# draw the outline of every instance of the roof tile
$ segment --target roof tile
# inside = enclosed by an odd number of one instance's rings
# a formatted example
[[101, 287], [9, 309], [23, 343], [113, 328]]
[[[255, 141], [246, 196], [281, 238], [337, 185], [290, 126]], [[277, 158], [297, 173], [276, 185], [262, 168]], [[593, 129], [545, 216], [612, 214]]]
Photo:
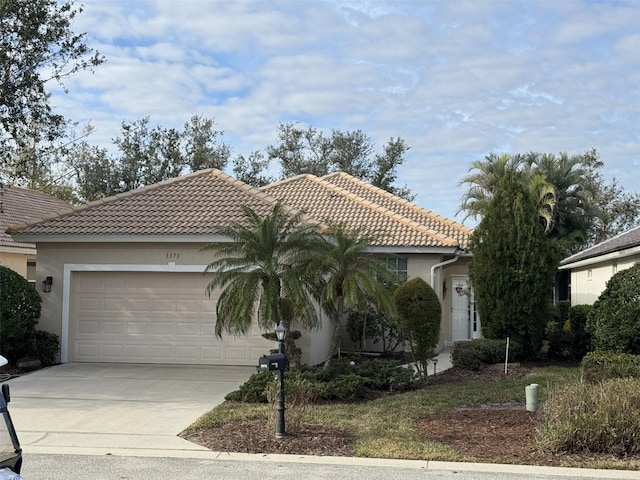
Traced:
[[[286, 204], [295, 206], [319, 221], [331, 224], [340, 224], [350, 227], [365, 227], [375, 235], [380, 246], [458, 247], [465, 244], [471, 230], [425, 210], [346, 174], [340, 173], [319, 178], [309, 174], [299, 175], [261, 188]], [[449, 232], [455, 232], [455, 236], [450, 235]]]

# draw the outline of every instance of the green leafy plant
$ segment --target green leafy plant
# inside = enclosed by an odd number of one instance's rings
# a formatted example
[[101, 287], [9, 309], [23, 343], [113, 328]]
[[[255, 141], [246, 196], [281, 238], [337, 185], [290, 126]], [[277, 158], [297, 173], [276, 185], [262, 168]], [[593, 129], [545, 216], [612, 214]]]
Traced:
[[593, 306], [587, 320], [587, 330], [592, 334], [592, 344], [595, 349], [606, 350], [636, 354], [640, 354], [640, 263], [632, 267], [618, 272], [610, 278], [605, 289]]
[[636, 355], [624, 353], [619, 353], [607, 351], [597, 351], [587, 353], [582, 360], [581, 365], [581, 372], [583, 381], [589, 383], [593, 383], [612, 378], [619, 378], [634, 377], [640, 379], [640, 355]]
[[42, 366], [49, 366], [54, 365], [56, 361], [56, 357], [60, 350], [60, 344], [58, 336], [49, 332], [38, 330], [33, 333], [33, 355], [39, 358]]
[[395, 351], [405, 338], [401, 329], [396, 319], [388, 313], [380, 310], [371, 304], [366, 308], [349, 308], [346, 312], [347, 323], [346, 328], [351, 340], [358, 343], [360, 350], [364, 349], [367, 341], [371, 341], [375, 345], [380, 343], [382, 352], [386, 353]]
[[437, 346], [440, 332], [441, 312], [441, 305], [436, 293], [422, 278], [416, 277], [399, 286], [395, 293], [395, 299], [400, 320], [409, 339], [411, 350], [418, 372], [422, 376], [426, 376], [428, 360], [433, 357], [433, 349]]
[[11, 363], [15, 363], [20, 358], [33, 355], [33, 336], [41, 311], [41, 298], [35, 289], [30, 286], [26, 279], [14, 271], [4, 266], [0, 266], [0, 353], [8, 359]]
[[[475, 339], [468, 341], [459, 341], [454, 343], [451, 352], [451, 358], [453, 366], [469, 370], [478, 370], [487, 365], [504, 362], [506, 355], [506, 348], [507, 344], [506, 340], [488, 339]], [[510, 341], [509, 346], [509, 361], [516, 361], [522, 358], [522, 352], [521, 348], [517, 342]]]

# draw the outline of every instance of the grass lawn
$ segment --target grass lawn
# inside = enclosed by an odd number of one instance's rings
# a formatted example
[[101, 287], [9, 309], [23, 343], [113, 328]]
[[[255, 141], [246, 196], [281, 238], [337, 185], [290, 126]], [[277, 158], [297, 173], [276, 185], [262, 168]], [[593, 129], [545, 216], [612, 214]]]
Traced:
[[[354, 441], [356, 455], [364, 457], [458, 461], [470, 460], [465, 455], [444, 444], [426, 440], [418, 435], [415, 422], [425, 415], [462, 408], [469, 408], [490, 403], [524, 402], [525, 387], [532, 383], [538, 383], [540, 400], [544, 401], [549, 391], [579, 380], [578, 367], [545, 366], [533, 368], [530, 374], [523, 378], [513, 379], [470, 380], [433, 384], [412, 392], [388, 395], [371, 401], [358, 403], [329, 403], [309, 406], [304, 414], [304, 422], [340, 428], [350, 433]], [[270, 406], [263, 404], [226, 402], [204, 415], [188, 428], [185, 433], [201, 431], [211, 427], [216, 427], [239, 420], [264, 419], [269, 416]], [[639, 466], [607, 459], [604, 465], [601, 459], [595, 459], [579, 466], [604, 468], [635, 468]]]

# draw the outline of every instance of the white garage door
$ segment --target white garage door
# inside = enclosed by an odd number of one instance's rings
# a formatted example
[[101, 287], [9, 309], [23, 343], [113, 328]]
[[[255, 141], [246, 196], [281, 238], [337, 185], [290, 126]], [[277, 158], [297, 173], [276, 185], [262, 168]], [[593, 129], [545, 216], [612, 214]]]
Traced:
[[272, 348], [273, 343], [261, 337], [259, 329], [255, 326], [249, 335], [237, 338], [225, 335], [222, 341], [214, 335], [215, 313], [217, 297], [213, 292], [210, 299], [205, 293], [205, 288], [211, 277], [198, 273], [98, 272], [74, 272], [72, 276], [72, 288], [70, 298], [70, 330], [71, 362], [101, 362], [256, 365], [259, 357]]

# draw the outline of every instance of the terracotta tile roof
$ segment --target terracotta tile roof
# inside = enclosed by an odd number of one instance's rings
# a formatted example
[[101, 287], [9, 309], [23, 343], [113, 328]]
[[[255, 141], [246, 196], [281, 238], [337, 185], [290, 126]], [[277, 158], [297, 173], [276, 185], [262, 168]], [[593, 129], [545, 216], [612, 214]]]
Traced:
[[35, 245], [28, 243], [20, 243], [15, 241], [6, 231], [9, 226], [35, 218], [40, 218], [53, 213], [70, 209], [71, 205], [57, 198], [38, 191], [12, 186], [3, 186], [0, 195], [0, 201], [2, 208], [0, 212], [0, 246], [5, 247], [26, 248], [35, 249]]
[[395, 212], [429, 229], [456, 240], [461, 248], [465, 248], [473, 230], [459, 223], [437, 214], [379, 188], [365, 182], [343, 172], [337, 172], [322, 177], [322, 179], [354, 194], [366, 200]]
[[182, 235], [210, 235], [215, 227], [234, 221], [240, 221], [244, 218], [240, 207], [245, 204], [261, 215], [266, 215], [277, 201], [258, 189], [249, 186], [216, 169], [210, 169], [189, 174], [94, 202], [42, 220], [13, 226], [11, 232], [32, 235], [143, 235], [147, 236]]
[[593, 246], [564, 259], [559, 265], [568, 265], [579, 261], [604, 255], [611, 253], [628, 249], [633, 247], [640, 246], [640, 226], [638, 226]]
[[[452, 229], [449, 221], [441, 217], [442, 221], [438, 222], [437, 217], [429, 212], [400, 199], [393, 201], [394, 196], [378, 190], [345, 174], [333, 175], [321, 178], [308, 174], [304, 174], [260, 188], [283, 202], [306, 212], [311, 217], [326, 224], [341, 224], [354, 227], [365, 227], [376, 235], [378, 246], [423, 247], [445, 247], [454, 248], [460, 245], [460, 239], [466, 239], [460, 232], [457, 238], [443, 233]], [[469, 230], [463, 227], [463, 231]]]
[[466, 239], [471, 230], [373, 187], [344, 174], [318, 178], [312, 175], [302, 175], [258, 189], [247, 185], [218, 170], [212, 169], [190, 174], [91, 203], [80, 207], [68, 207], [66, 211], [26, 221], [11, 227], [9, 231], [19, 237], [24, 234], [30, 241], [41, 236], [66, 236], [81, 235], [104, 236], [195, 236], [210, 235], [216, 227], [244, 219], [240, 206], [244, 205], [265, 216], [279, 200], [292, 209], [302, 210], [314, 221], [322, 223], [338, 223], [355, 227], [365, 226], [378, 236], [379, 246], [402, 247], [435, 247], [454, 248], [466, 245]]

